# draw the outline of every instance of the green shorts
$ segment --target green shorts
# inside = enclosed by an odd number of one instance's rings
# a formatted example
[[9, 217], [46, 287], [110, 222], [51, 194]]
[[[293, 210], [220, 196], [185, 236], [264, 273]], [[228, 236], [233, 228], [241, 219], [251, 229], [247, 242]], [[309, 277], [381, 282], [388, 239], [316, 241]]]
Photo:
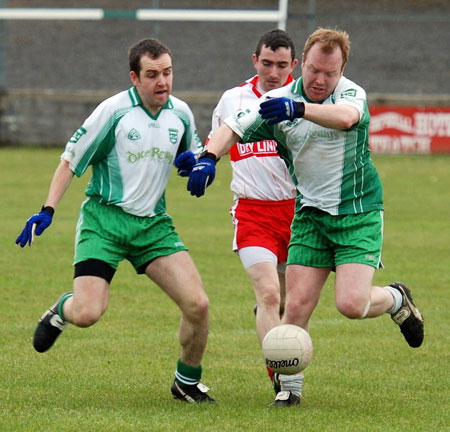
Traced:
[[183, 251], [187, 249], [175, 231], [171, 217], [165, 213], [150, 217], [140, 217], [128, 214], [119, 207], [100, 204], [91, 198], [84, 202], [81, 209], [76, 232], [74, 265], [80, 262], [90, 259], [96, 259], [106, 262], [116, 270], [120, 262], [126, 259], [132, 264], [137, 273], [144, 273], [147, 264], [158, 257], [172, 254], [179, 251]]
[[383, 238], [383, 212], [378, 210], [357, 214], [334, 216], [320, 210], [305, 206], [301, 211], [295, 214], [291, 228], [292, 232], [289, 247], [287, 264], [295, 264], [312, 267], [328, 267], [333, 268], [341, 264], [352, 263], [361, 263], [377, 268], [381, 266], [381, 253]]

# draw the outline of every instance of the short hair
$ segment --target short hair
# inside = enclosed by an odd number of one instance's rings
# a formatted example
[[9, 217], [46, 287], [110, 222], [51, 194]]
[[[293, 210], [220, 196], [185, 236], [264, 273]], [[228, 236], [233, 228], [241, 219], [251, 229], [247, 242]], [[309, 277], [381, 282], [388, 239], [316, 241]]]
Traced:
[[157, 58], [164, 54], [168, 54], [172, 59], [172, 54], [168, 47], [158, 40], [150, 38], [146, 38], [139, 41], [132, 46], [129, 50], [129, 63], [130, 71], [134, 71], [139, 76], [141, 66], [140, 61], [141, 57], [145, 55], [149, 55], [153, 59]]
[[347, 32], [335, 29], [325, 28], [319, 28], [310, 35], [305, 44], [303, 52], [304, 57], [306, 58], [307, 54], [314, 44], [318, 43], [322, 44], [321, 51], [325, 53], [330, 53], [337, 47], [339, 47], [342, 53], [343, 61], [342, 67], [344, 67], [348, 61], [350, 49], [350, 40]]
[[291, 57], [293, 61], [295, 58], [295, 45], [291, 38], [285, 31], [278, 29], [273, 30], [269, 31], [262, 35], [257, 44], [255, 52], [256, 57], [259, 57], [262, 47], [265, 46], [269, 48], [273, 51], [275, 51], [280, 48], [286, 48], [291, 50]]

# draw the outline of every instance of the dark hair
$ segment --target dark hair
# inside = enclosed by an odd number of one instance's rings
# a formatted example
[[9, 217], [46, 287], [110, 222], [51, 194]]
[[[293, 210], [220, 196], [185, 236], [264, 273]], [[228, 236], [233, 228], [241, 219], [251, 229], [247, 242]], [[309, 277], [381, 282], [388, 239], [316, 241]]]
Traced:
[[291, 50], [291, 56], [293, 61], [295, 58], [295, 47], [294, 43], [290, 37], [285, 31], [278, 29], [274, 29], [262, 35], [256, 47], [255, 53], [256, 57], [259, 57], [262, 47], [265, 46], [269, 48], [273, 51], [275, 51], [280, 48], [286, 48]]
[[156, 39], [147, 38], [139, 41], [135, 44], [129, 49], [129, 63], [130, 71], [134, 71], [138, 76], [140, 72], [140, 61], [141, 57], [145, 55], [149, 55], [153, 60], [159, 57], [163, 54], [168, 54], [172, 59], [172, 54], [168, 47]]

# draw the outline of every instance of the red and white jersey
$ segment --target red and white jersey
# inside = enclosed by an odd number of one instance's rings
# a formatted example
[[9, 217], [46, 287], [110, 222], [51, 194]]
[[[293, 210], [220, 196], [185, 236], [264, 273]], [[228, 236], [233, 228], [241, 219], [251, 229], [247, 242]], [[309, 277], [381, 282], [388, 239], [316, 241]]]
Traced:
[[[271, 201], [285, 200], [297, 197], [296, 190], [285, 163], [278, 154], [276, 140], [264, 140], [251, 143], [237, 143], [230, 149], [230, 157], [233, 173], [231, 187], [235, 199], [244, 198]], [[258, 75], [247, 80], [244, 84], [225, 91], [213, 112], [211, 136], [217, 128], [223, 124], [225, 119], [234, 114], [238, 110], [255, 104], [262, 95], [262, 91], [258, 85]], [[290, 75], [286, 84], [294, 80]]]

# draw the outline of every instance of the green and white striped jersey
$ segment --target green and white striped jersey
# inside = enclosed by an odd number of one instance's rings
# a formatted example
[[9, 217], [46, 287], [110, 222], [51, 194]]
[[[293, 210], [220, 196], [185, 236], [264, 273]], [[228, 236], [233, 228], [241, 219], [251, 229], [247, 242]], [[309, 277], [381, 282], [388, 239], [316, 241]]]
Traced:
[[278, 148], [281, 155], [285, 160], [300, 194], [298, 198], [300, 205], [314, 207], [327, 212], [332, 215], [355, 214], [383, 208], [382, 195], [382, 186], [377, 172], [372, 162], [369, 147], [369, 125], [370, 117], [365, 92], [360, 86], [342, 76], [335, 90], [322, 104], [347, 104], [356, 108], [360, 114], [360, 122], [350, 130], [339, 130], [326, 128], [302, 118], [283, 122], [270, 127], [258, 113], [260, 103], [267, 97], [287, 97], [300, 102], [310, 102], [303, 93], [302, 78], [297, 79], [294, 83], [269, 92], [254, 105], [238, 112], [224, 121], [242, 138], [241, 142], [250, 142], [266, 139], [275, 139], [279, 144]]
[[93, 174], [86, 190], [86, 194], [101, 203], [119, 206], [127, 213], [138, 216], [146, 217], [165, 212], [165, 190], [174, 160], [177, 154], [187, 150], [197, 153], [202, 149], [202, 144], [198, 136], [193, 115], [187, 104], [172, 95], [164, 106], [155, 117], [144, 107], [135, 86], [128, 90], [121, 92], [102, 102], [68, 141], [62, 158], [68, 161], [70, 167], [74, 174], [80, 177], [90, 165], [93, 169]]

